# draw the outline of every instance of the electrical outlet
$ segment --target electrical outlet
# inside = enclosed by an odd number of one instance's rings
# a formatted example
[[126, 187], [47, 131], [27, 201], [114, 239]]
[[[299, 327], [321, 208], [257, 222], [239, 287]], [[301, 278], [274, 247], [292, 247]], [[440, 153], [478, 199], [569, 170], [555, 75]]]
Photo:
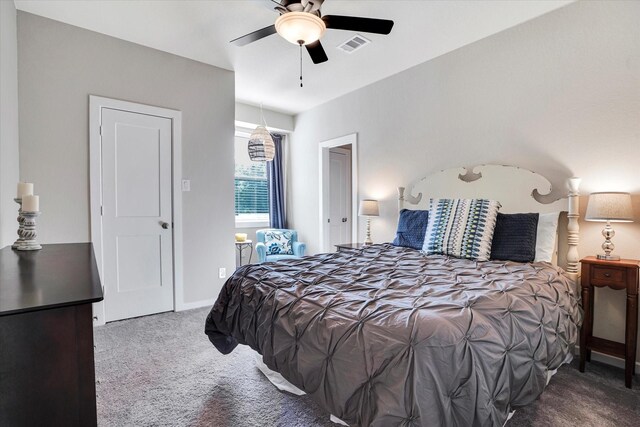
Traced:
[[219, 278], [224, 279], [222, 278], [226, 278], [226, 268], [222, 267], [220, 268], [219, 269]]
[[190, 180], [185, 180], [187, 179], [183, 180], [182, 181], [182, 191], [185, 192], [189, 192], [190, 190]]

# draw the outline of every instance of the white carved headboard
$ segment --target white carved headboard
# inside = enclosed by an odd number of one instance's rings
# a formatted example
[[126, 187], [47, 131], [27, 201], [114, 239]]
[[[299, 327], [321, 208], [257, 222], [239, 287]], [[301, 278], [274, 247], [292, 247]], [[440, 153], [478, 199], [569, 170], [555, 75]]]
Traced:
[[545, 177], [529, 170], [513, 166], [499, 165], [482, 165], [473, 167], [463, 167], [443, 170], [417, 180], [404, 187], [398, 187], [398, 209], [429, 209], [429, 198], [484, 198], [499, 201], [502, 205], [500, 211], [505, 213], [528, 212], [544, 213], [561, 211], [567, 214], [560, 217], [558, 236], [558, 264], [565, 269], [572, 279], [577, 280], [579, 256], [577, 249], [579, 238], [578, 214], [579, 206], [578, 194], [580, 178], [570, 178], [567, 182], [568, 189], [553, 189], [551, 184]]

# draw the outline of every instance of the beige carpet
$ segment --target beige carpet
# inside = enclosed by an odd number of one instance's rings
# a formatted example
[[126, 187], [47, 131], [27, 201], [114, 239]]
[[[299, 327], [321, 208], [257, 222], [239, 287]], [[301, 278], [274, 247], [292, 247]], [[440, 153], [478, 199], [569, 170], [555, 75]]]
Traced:
[[[329, 415], [307, 396], [299, 397], [280, 392], [256, 369], [252, 355], [246, 347], [240, 346], [229, 355], [223, 356], [210, 344], [203, 331], [208, 308], [177, 313], [167, 313], [112, 323], [95, 329], [96, 382], [99, 426], [283, 426], [337, 426], [328, 420]], [[575, 363], [561, 368], [539, 400], [527, 407], [518, 410], [507, 426], [635, 426], [640, 426], [640, 382], [637, 374], [633, 391], [624, 387], [622, 370], [593, 362], [588, 365], [586, 374], [578, 373]]]

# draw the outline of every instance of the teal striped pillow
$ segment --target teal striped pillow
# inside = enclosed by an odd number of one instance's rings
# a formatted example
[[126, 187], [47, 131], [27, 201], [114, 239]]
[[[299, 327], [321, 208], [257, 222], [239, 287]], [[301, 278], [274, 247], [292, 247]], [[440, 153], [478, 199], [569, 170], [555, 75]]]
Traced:
[[466, 258], [481, 261], [485, 261], [490, 258], [493, 235], [498, 211], [501, 206], [499, 202], [485, 199], [436, 199], [431, 201], [431, 206], [423, 249], [426, 254], [442, 254], [460, 258]]

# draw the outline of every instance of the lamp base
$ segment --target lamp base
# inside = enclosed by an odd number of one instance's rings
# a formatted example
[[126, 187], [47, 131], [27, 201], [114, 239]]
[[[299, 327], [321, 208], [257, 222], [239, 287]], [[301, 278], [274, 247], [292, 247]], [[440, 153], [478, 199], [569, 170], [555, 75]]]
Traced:
[[597, 259], [604, 260], [614, 261], [618, 261], [621, 259], [620, 256], [616, 255], [598, 254], [597, 255]]
[[364, 246], [373, 244], [373, 242], [371, 238], [370, 219], [371, 218], [367, 218], [366, 229], [366, 237], [364, 242]]

